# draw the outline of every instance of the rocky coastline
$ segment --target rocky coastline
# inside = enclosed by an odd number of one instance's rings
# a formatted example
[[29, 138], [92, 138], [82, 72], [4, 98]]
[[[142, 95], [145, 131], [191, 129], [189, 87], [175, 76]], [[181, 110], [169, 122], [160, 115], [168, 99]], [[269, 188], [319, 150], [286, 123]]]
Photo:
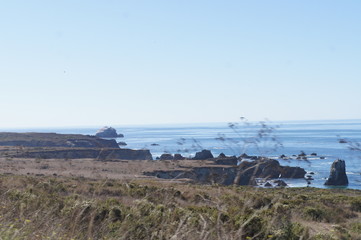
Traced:
[[122, 148], [121, 149], [115, 139], [105, 139], [95, 136], [75, 134], [40, 133], [18, 133], [2, 132], [0, 135], [0, 157], [25, 158], [56, 159], [71, 159], [92, 158], [98, 160], [152, 160], [153, 158], [149, 150], [137, 150]]
[[[246, 153], [239, 156], [227, 156], [222, 153], [215, 157], [210, 150], [203, 149], [195, 154], [194, 158], [187, 158], [178, 153], [176, 154], [166, 153], [156, 158], [157, 161], [151, 161], [156, 164], [164, 166], [169, 163], [174, 164], [172, 168], [164, 167], [139, 170], [143, 176], [159, 179], [172, 180], [183, 180], [198, 184], [245, 185], [268, 187], [280, 186], [283, 187], [288, 185], [282, 179], [300, 179], [304, 178], [309, 184], [313, 179], [311, 175], [306, 175], [306, 171], [302, 168], [298, 167], [283, 166], [275, 159], [257, 156], [248, 156]], [[9, 159], [45, 159], [62, 160], [91, 159], [94, 161], [107, 162], [132, 161], [139, 160], [143, 161], [154, 160], [150, 150], [144, 149], [137, 150], [133, 149], [120, 148], [119, 144], [113, 139], [102, 138], [97, 136], [74, 134], [38, 133], [16, 133], [2, 132], [0, 135], [0, 158]], [[330, 178], [326, 181], [325, 185], [348, 185], [344, 162], [338, 161], [331, 169]], [[298, 155], [291, 156], [307, 160], [307, 156], [303, 151]], [[291, 158], [281, 154], [280, 159], [287, 159]], [[309, 156], [318, 156], [315, 152]]]
[[[189, 160], [197, 162], [202, 161], [206, 161], [208, 162], [207, 166], [197, 167], [191, 167], [182, 169], [168, 170], [158, 170], [150, 172], [144, 172], [145, 175], [166, 179], [190, 179], [192, 183], [211, 184], [216, 184], [229, 185], [233, 184], [238, 185], [248, 185], [259, 186], [257, 179], [261, 178], [261, 179], [265, 180], [281, 178], [304, 178], [306, 172], [303, 168], [297, 167], [281, 166], [277, 160], [263, 157], [246, 157], [226, 156], [222, 154], [215, 159], [209, 150], [202, 150], [201, 152], [197, 152], [195, 157]], [[160, 161], [165, 160], [171, 160], [175, 158], [170, 154], [164, 154], [159, 159]]]

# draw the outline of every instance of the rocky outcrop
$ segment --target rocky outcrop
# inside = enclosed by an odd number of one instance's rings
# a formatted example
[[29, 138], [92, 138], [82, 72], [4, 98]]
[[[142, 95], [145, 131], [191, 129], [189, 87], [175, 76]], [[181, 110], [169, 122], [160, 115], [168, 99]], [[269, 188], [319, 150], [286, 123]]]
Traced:
[[174, 154], [174, 160], [183, 160], [186, 158], [184, 157], [180, 154]]
[[300, 154], [297, 155], [300, 157], [304, 157], [308, 155], [303, 151], [301, 151]]
[[159, 178], [168, 179], [185, 179], [183, 178], [190, 179], [193, 183], [209, 184], [213, 184], [215, 183], [225, 185], [232, 185], [233, 181], [236, 174], [236, 169], [231, 167], [226, 168], [222, 167], [208, 166], [210, 167], [196, 167], [188, 169], [182, 170], [167, 170], [169, 171], [162, 170], [158, 170], [150, 172], [145, 172], [142, 174], [149, 176], [154, 176]]
[[[303, 178], [306, 172], [303, 168], [295, 167], [281, 166], [277, 160], [269, 159], [256, 160], [258, 161], [248, 162], [244, 161], [238, 166], [217, 166], [213, 165], [173, 170], [161, 170], [150, 172], [146, 172], [143, 174], [150, 176], [155, 176], [161, 178], [170, 179], [187, 178], [197, 183], [205, 183], [210, 184], [214, 183], [226, 185], [236, 184], [237, 185], [256, 185], [256, 178], [272, 179], [281, 177], [284, 178]], [[282, 182], [280, 185], [284, 185]]]
[[345, 161], [339, 159], [334, 161], [331, 167], [329, 178], [327, 180], [324, 185], [328, 185], [341, 186], [348, 185], [348, 178], [346, 174], [346, 168]]
[[76, 134], [68, 134], [46, 133], [20, 133], [2, 132], [0, 135], [0, 146], [10, 146], [33, 147], [59, 147], [82, 148], [119, 148], [119, 147], [116, 141], [112, 139], [103, 139], [93, 136], [84, 135]]
[[258, 156], [252, 156], [248, 155], [245, 153], [241, 154], [239, 157], [240, 159], [244, 159], [257, 160], [262, 159], [262, 157]]
[[276, 185], [276, 186], [280, 187], [284, 187], [288, 186], [286, 182], [282, 180], [274, 180], [274, 182]]
[[159, 159], [160, 160], [173, 160], [174, 158], [172, 154], [165, 153], [161, 155]]
[[126, 146], [128, 144], [125, 142], [121, 141], [117, 143], [119, 144], [117, 145], [122, 146]]
[[112, 160], [153, 160], [152, 154], [151, 154], [149, 150], [143, 150], [123, 149], [102, 149], [99, 153], [98, 157], [96, 158], [99, 160], [111, 161]]
[[196, 154], [194, 158], [192, 159], [197, 160], [203, 160], [210, 159], [214, 158], [210, 150], [203, 150], [200, 152], [196, 152]]
[[245, 153], [244, 153], [240, 155], [240, 158], [249, 158], [249, 156]]
[[267, 182], [263, 185], [266, 187], [272, 187], [273, 185], [269, 182]]
[[116, 130], [117, 129], [113, 129], [115, 128], [104, 126], [106, 127], [104, 127], [100, 129], [96, 132], [95, 136], [103, 138], [111, 138], [124, 137], [124, 135], [122, 134], [118, 134]]
[[241, 162], [238, 168], [239, 171], [236, 178], [234, 183], [238, 185], [248, 185], [255, 180], [253, 178], [267, 178], [265, 179], [274, 178], [303, 178], [306, 173], [304, 169], [299, 167], [281, 166], [277, 160], [265, 158], [259, 160], [250, 162], [246, 161]]

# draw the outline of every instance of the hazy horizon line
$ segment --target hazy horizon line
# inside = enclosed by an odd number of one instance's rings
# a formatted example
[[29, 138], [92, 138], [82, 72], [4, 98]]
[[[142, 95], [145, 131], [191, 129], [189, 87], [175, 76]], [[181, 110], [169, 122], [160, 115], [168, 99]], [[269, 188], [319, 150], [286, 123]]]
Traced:
[[[141, 127], [164, 126], [188, 126], [211, 125], [224, 124], [240, 122], [240, 119], [235, 121], [213, 122], [188, 122], [166, 123], [155, 123], [133, 124], [107, 124], [99, 125], [95, 124], [75, 125], [66, 125], [60, 126], [62, 125], [38, 126], [12, 126], [4, 127], [0, 126], [0, 131], [5, 130], [10, 130], [43, 129], [70, 129], [77, 128], [81, 129], [92, 128], [100, 128], [105, 126], [117, 128], [128, 127]], [[290, 120], [273, 120], [266, 118], [262, 120], [247, 120], [251, 123], [257, 123], [265, 121], [272, 123], [286, 123], [309, 122], [321, 122], [342, 121], [361, 121], [361, 118], [339, 119], [316, 119], [296, 120], [298, 119]]]

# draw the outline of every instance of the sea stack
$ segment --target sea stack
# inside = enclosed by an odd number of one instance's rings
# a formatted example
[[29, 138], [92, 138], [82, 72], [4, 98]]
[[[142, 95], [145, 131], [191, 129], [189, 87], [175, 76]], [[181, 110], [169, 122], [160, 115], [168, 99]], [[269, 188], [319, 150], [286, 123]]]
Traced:
[[334, 161], [331, 167], [330, 174], [329, 178], [327, 180], [324, 185], [343, 186], [348, 185], [348, 179], [346, 173], [345, 161], [339, 159]]
[[194, 158], [192, 159], [195, 160], [203, 160], [212, 159], [214, 158], [213, 155], [210, 150], [203, 150], [200, 152], [196, 152], [196, 154]]
[[111, 138], [124, 137], [124, 135], [122, 134], [118, 134], [116, 130], [117, 129], [113, 129], [115, 128], [105, 126], [105, 127], [102, 128], [98, 130], [96, 134], [94, 134], [98, 137], [105, 138]]

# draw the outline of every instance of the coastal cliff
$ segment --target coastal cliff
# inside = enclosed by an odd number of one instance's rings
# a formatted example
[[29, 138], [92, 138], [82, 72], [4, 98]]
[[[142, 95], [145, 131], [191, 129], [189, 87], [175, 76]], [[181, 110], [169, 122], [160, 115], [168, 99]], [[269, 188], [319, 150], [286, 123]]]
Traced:
[[0, 135], [0, 157], [25, 158], [58, 159], [72, 159], [91, 158], [102, 161], [123, 160], [153, 160], [152, 156], [149, 150], [120, 149], [118, 143], [113, 139], [104, 139], [94, 136], [75, 134], [40, 133], [18, 133], [2, 132]]
[[34, 147], [59, 147], [80, 148], [78, 147], [87, 148], [119, 148], [119, 146], [114, 139], [104, 139], [94, 136], [85, 135], [77, 134], [68, 134], [46, 133], [22, 133], [4, 132], [0, 132], [0, 146], [11, 146]]

